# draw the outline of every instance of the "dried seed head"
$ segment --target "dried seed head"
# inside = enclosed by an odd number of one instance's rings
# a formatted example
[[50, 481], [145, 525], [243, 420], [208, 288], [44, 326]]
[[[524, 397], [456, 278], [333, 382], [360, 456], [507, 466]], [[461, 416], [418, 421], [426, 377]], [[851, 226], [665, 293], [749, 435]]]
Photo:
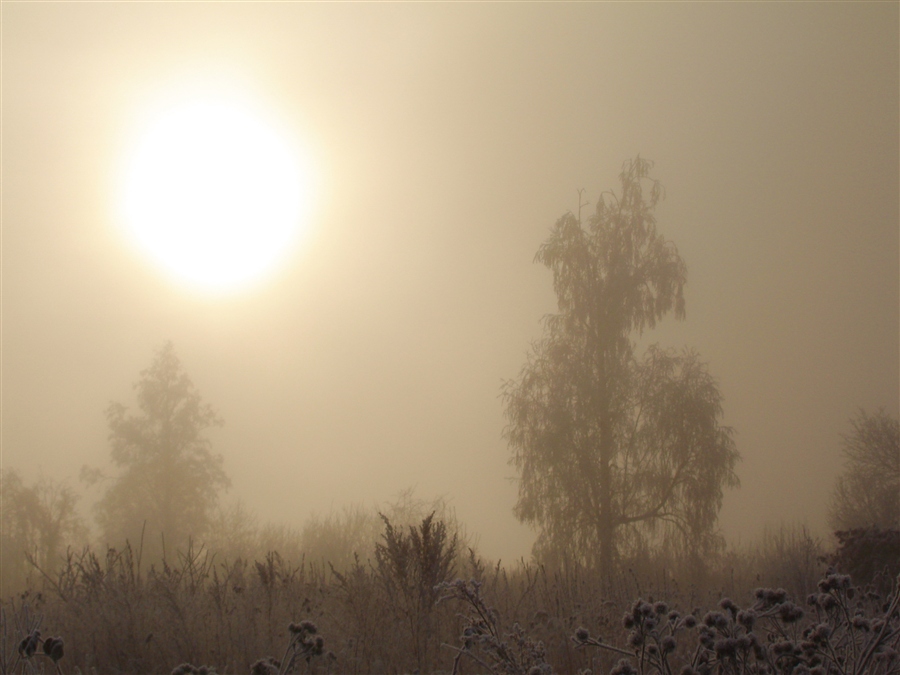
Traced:
[[18, 647], [18, 651], [21, 656], [25, 658], [31, 658], [37, 650], [38, 645], [40, 641], [40, 630], [36, 629], [30, 635], [23, 638]]
[[726, 597], [719, 602], [719, 606], [723, 609], [730, 611], [733, 615], [737, 612], [738, 608], [734, 602], [730, 598]]
[[51, 637], [44, 640], [43, 649], [44, 653], [50, 657], [54, 662], [58, 662], [64, 655], [64, 650], [63, 639], [60, 637]]
[[272, 657], [268, 657], [265, 659], [261, 659], [253, 663], [251, 667], [251, 675], [278, 675], [279, 671], [279, 667], [275, 665], [277, 663]]
[[637, 671], [634, 669], [629, 661], [625, 659], [621, 659], [618, 663], [610, 672], [610, 675], [637, 675]]
[[860, 616], [855, 616], [852, 620], [852, 624], [854, 628], [867, 632], [869, 631], [871, 626], [869, 621], [866, 617]]
[[757, 617], [756, 613], [752, 610], [740, 610], [737, 614], [737, 621], [748, 631], [752, 630]]
[[64, 646], [62, 638], [57, 638], [57, 640], [50, 655], [51, 659], [55, 662], [57, 662], [63, 658], [64, 654]]
[[793, 623], [803, 618], [804, 614], [803, 610], [799, 607], [790, 602], [786, 602], [779, 608], [778, 612], [779, 616], [784, 623]]
[[728, 620], [726, 616], [720, 612], [716, 611], [710, 611], [705, 615], [703, 620], [705, 625], [711, 628], [717, 628], [723, 631], [728, 625]]

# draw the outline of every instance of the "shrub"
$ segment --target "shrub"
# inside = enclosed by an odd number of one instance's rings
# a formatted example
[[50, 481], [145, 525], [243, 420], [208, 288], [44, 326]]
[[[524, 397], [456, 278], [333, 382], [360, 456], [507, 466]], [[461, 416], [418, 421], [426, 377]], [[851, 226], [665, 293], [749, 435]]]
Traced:
[[828, 558], [829, 562], [841, 571], [851, 575], [856, 581], [864, 584], [873, 583], [879, 586], [882, 592], [888, 590], [892, 578], [900, 573], [900, 529], [881, 529], [874, 527], [835, 532], [839, 544], [837, 550]]
[[435, 520], [435, 513], [431, 512], [417, 527], [409, 526], [408, 532], [394, 527], [386, 516], [381, 515], [385, 528], [383, 540], [376, 545], [375, 552], [378, 576], [389, 598], [393, 599], [392, 606], [398, 619], [408, 628], [417, 666], [421, 670], [428, 661], [430, 644], [433, 640], [432, 615], [438, 596], [438, 585], [452, 577], [458, 546], [457, 535], [449, 536], [445, 522]]

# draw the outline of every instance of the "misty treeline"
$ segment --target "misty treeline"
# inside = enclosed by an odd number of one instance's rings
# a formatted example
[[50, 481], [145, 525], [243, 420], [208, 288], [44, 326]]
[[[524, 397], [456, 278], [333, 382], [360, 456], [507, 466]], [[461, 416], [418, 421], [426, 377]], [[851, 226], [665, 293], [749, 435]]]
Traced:
[[[58, 669], [63, 657], [84, 672], [165, 672], [199, 672], [201, 664], [225, 672], [496, 672], [500, 673], [611, 672], [689, 672], [900, 672], [896, 576], [900, 562], [900, 427], [886, 411], [858, 411], [840, 440], [846, 463], [826, 507], [837, 538], [825, 543], [800, 527], [783, 527], [740, 549], [726, 547], [716, 524], [725, 489], [738, 485], [738, 452], [715, 378], [697, 352], [652, 345], [639, 354], [637, 342], [668, 314], [684, 318], [687, 269], [674, 244], [657, 232], [654, 211], [663, 189], [650, 175], [651, 164], [639, 157], [624, 164], [619, 192], [605, 192], [588, 218], [568, 212], [557, 221], [535, 259], [551, 271], [559, 311], [545, 318], [543, 338], [534, 343], [519, 377], [504, 384], [505, 430], [520, 488], [514, 513], [538, 532], [531, 560], [507, 566], [485, 560], [445, 500], [420, 500], [410, 491], [377, 508], [358, 506], [309, 518], [297, 527], [263, 524], [238, 501], [228, 501], [229, 478], [206, 433], [223, 422], [195, 388], [170, 342], [160, 347], [135, 384], [135, 408], [113, 402], [106, 411], [110, 449], [109, 466], [83, 469], [82, 479], [101, 490], [90, 528], [77, 509], [78, 495], [72, 487], [44, 477], [28, 485], [14, 468], [2, 468], [0, 674], [34, 667], [41, 654]], [[829, 565], [868, 587], [864, 592], [833, 571], [820, 582]], [[698, 623], [701, 611], [722, 602], [721, 612]], [[65, 637], [65, 643], [39, 635], [41, 625]], [[741, 610], [723, 595], [750, 602]]]

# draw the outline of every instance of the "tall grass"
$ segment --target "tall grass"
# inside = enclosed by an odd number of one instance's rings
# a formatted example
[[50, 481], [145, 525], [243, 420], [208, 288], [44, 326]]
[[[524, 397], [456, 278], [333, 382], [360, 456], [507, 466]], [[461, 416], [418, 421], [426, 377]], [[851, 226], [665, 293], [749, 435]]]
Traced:
[[[773, 587], [803, 603], [809, 594], [831, 593], [815, 586], [825, 565], [820, 561], [822, 544], [802, 529], [775, 531], [752, 547], [726, 553], [705, 566], [702, 578], [670, 560], [651, 557], [625, 561], [610, 585], [601, 585], [594, 573], [576, 565], [545, 566], [523, 561], [509, 567], [483, 560], [472, 547], [466, 547], [433, 515], [413, 525], [398, 525], [386, 517], [382, 535], [370, 557], [356, 556], [338, 568], [316, 558], [288, 557], [270, 550], [233, 558], [197, 545], [150, 566], [134, 548], [70, 551], [57, 571], [40, 575], [36, 586], [2, 602], [0, 609], [0, 673], [48, 671], [58, 664], [71, 673], [162, 673], [177, 672], [260, 673], [476, 673], [609, 672], [617, 668], [625, 652], [639, 672], [668, 672], [647, 651], [641, 663], [639, 652], [668, 637], [647, 627], [638, 652], [631, 634], [622, 630], [622, 617], [634, 613], [636, 597], [653, 607], [664, 600], [667, 611], [700, 619], [726, 597], [755, 601], [754, 588]], [[687, 659], [711, 639], [707, 662], [716, 663], [714, 641], [744, 635], [736, 614], [711, 637], [685, 631], [674, 636], [677, 648], [667, 659]], [[22, 641], [38, 629], [64, 639], [65, 656], [57, 662], [39, 654], [25, 659], [20, 652]], [[900, 640], [900, 618], [882, 618], [889, 650]], [[797, 646], [819, 610], [813, 606], [791, 629]], [[865, 672], [897, 672], [883, 649], [876, 670], [873, 650]], [[869, 644], [845, 623], [831, 627], [864, 650]], [[884, 595], [868, 609], [848, 608], [850, 621], [858, 610], [871, 624], [873, 608], [891, 603]], [[305, 620], [315, 625], [316, 633], [298, 629]]]

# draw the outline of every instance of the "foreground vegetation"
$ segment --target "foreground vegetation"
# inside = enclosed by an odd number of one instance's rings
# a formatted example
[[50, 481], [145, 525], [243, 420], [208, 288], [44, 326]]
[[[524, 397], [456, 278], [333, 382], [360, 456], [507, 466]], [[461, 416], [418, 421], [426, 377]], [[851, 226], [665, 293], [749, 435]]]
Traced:
[[[70, 552], [63, 566], [0, 605], [0, 672], [163, 673], [456, 673], [792, 673], [900, 673], [900, 616], [896, 576], [900, 537], [896, 531], [847, 533], [835, 554], [825, 556], [821, 544], [802, 530], [775, 532], [754, 548], [721, 557], [686, 581], [692, 571], [651, 556], [625, 562], [607, 585], [581, 566], [564, 564], [555, 569], [522, 563], [514, 567], [488, 564], [431, 514], [413, 527], [394, 527], [388, 518], [373, 555], [338, 569], [327, 564], [288, 560], [273, 551], [256, 559], [227, 559], [198, 546], [148, 567], [139, 549]], [[865, 574], [858, 585], [828, 565]]]

